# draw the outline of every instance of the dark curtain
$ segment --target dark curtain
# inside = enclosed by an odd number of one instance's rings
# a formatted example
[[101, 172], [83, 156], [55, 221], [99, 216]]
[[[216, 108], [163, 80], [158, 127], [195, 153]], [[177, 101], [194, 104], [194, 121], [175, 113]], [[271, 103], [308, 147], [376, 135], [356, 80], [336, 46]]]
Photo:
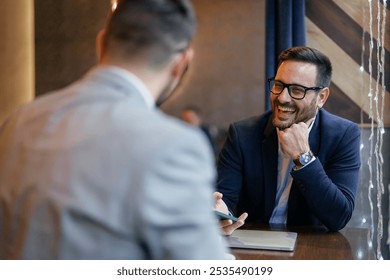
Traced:
[[[267, 0], [266, 5], [266, 72], [266, 80], [275, 75], [278, 61], [278, 56], [280, 52], [290, 47], [306, 45], [305, 11], [305, 0]], [[266, 84], [265, 105], [265, 109], [270, 110], [270, 100], [268, 87]]]

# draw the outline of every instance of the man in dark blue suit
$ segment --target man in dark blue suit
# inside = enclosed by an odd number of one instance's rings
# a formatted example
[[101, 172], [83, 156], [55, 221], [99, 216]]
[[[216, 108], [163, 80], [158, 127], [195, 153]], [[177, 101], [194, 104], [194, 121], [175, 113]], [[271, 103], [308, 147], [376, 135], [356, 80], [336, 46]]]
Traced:
[[337, 231], [345, 227], [352, 215], [358, 184], [360, 164], [360, 129], [355, 123], [331, 114], [322, 108], [328, 98], [332, 69], [330, 60], [318, 50], [306, 47], [293, 47], [282, 52], [279, 57], [279, 64], [275, 78], [268, 79], [271, 98], [272, 111], [232, 124], [229, 129], [228, 137], [219, 157], [218, 166], [218, 177], [216, 199], [216, 208], [221, 211], [241, 215], [239, 221], [235, 223], [227, 222], [221, 223], [225, 233], [229, 234], [242, 225], [245, 219], [251, 222], [275, 225], [322, 225], [331, 231]]

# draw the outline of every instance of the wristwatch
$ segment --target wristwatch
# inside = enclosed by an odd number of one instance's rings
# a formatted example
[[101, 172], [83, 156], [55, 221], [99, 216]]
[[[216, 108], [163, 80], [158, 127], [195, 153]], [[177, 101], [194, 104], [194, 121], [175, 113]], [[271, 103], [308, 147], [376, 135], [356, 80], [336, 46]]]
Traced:
[[295, 159], [293, 159], [294, 164], [298, 167], [302, 167], [308, 164], [312, 159], [314, 155], [313, 154], [311, 150], [309, 150], [309, 151], [301, 153], [299, 157]]

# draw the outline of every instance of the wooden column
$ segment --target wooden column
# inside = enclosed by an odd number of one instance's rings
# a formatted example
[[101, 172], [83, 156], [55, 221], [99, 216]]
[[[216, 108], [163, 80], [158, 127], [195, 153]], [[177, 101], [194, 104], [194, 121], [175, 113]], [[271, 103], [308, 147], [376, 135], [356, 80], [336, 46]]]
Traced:
[[34, 1], [16, 0], [10, 1], [1, 1], [0, 4], [0, 94], [0, 123], [8, 115], [18, 107], [34, 98]]

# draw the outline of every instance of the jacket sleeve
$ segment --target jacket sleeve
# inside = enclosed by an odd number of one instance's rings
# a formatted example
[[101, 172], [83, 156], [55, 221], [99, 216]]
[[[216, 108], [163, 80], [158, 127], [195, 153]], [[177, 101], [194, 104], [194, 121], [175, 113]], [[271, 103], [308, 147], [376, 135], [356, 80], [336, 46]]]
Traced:
[[147, 173], [142, 177], [146, 179], [143, 185], [139, 215], [139, 234], [152, 259], [223, 259], [227, 250], [219, 228], [218, 221], [212, 210], [213, 204], [213, 195], [215, 179], [215, 171], [214, 158], [206, 140], [201, 133], [180, 133], [173, 136], [155, 151], [149, 154], [150, 158], [145, 159]]
[[240, 150], [240, 145], [238, 135], [234, 126], [235, 125], [230, 125], [225, 143], [220, 153], [218, 160], [218, 171], [217, 190], [223, 194], [223, 199], [230, 211], [233, 213], [236, 205], [239, 199], [242, 183], [243, 172], [242, 171], [243, 166], [242, 154]]
[[354, 201], [358, 186], [360, 165], [360, 132], [359, 128], [356, 124], [350, 123], [339, 143], [331, 143], [336, 146], [334, 151], [326, 161], [326, 163], [322, 163], [319, 158], [304, 168], [292, 172], [291, 174], [300, 191], [305, 198], [311, 210], [330, 231], [337, 231], [343, 228], [351, 218], [354, 207]]

